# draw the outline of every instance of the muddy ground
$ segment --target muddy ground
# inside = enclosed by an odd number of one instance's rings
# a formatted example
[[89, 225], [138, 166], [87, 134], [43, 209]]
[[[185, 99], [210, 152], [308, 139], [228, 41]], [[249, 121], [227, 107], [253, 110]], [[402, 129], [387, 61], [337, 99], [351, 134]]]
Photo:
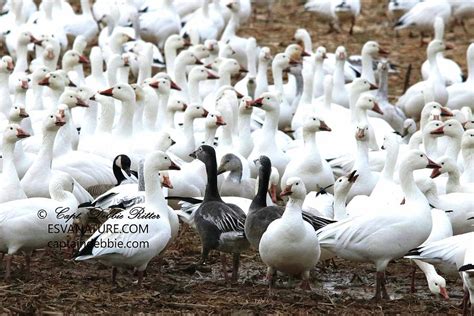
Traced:
[[[190, 264], [198, 260], [200, 245], [198, 236], [188, 228], [183, 226], [179, 239], [164, 255], [164, 262], [160, 273], [157, 259], [150, 263], [142, 289], [133, 283], [137, 277], [126, 271], [119, 274], [117, 286], [110, 283], [110, 269], [98, 263], [74, 263], [68, 254], [56, 249], [49, 253], [40, 250], [34, 254], [30, 277], [26, 276], [23, 271], [24, 260], [19, 256], [14, 259], [14, 269], [11, 282], [0, 281], [0, 313], [15, 314], [43, 313], [47, 314], [68, 313], [98, 313], [143, 312], [215, 314], [225, 313], [266, 314], [314, 314], [325, 313], [342, 315], [369, 314], [431, 314], [435, 313], [452, 314], [462, 313], [458, 306], [462, 296], [460, 280], [449, 280], [447, 285], [451, 298], [446, 301], [430, 295], [423, 274], [417, 271], [417, 293], [411, 294], [409, 275], [413, 266], [406, 260], [400, 260], [388, 266], [388, 289], [394, 300], [380, 303], [370, 301], [374, 288], [374, 267], [368, 264], [355, 264], [337, 259], [334, 267], [317, 267], [312, 274], [312, 292], [304, 292], [286, 281], [278, 283], [278, 288], [270, 297], [264, 279], [265, 268], [255, 251], [248, 251], [243, 256], [239, 284], [231, 285], [224, 281], [217, 255], [213, 255], [209, 263], [210, 271], [190, 274], [182, 270]], [[311, 32], [314, 47], [324, 44], [330, 52], [343, 43], [351, 54], [359, 54], [362, 44], [368, 40], [377, 40], [382, 47], [391, 51], [390, 59], [399, 66], [400, 76], [391, 76], [390, 93], [394, 97], [401, 93], [407, 65], [411, 63], [413, 67], [411, 82], [418, 81], [421, 62], [425, 60], [426, 46], [420, 46], [419, 37], [409, 37], [407, 31], [396, 38], [385, 15], [385, 1], [373, 0], [364, 0], [362, 13], [351, 37], [346, 34], [327, 34], [327, 25], [319, 23], [312, 14], [304, 11], [301, 3], [296, 1], [277, 1], [271, 11], [271, 21], [266, 22], [266, 8], [258, 8], [251, 21], [244, 26], [240, 33], [256, 37], [260, 45], [270, 46], [273, 53], [280, 51], [291, 41], [296, 28], [305, 27]], [[465, 51], [472, 38], [458, 26], [445, 37], [457, 47], [446, 55], [453, 58], [465, 68]], [[362, 279], [350, 282], [356, 272]], [[0, 278], [4, 272], [3, 265], [0, 269]]]

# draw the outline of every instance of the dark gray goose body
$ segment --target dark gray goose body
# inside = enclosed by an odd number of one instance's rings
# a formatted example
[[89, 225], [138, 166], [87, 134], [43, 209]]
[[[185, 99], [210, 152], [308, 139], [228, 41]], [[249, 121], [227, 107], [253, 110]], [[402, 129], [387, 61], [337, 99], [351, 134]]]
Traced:
[[[245, 221], [245, 235], [253, 248], [259, 249], [260, 239], [270, 223], [281, 217], [285, 209], [284, 207], [276, 206], [267, 206], [266, 200], [266, 196], [269, 184], [271, 169], [271, 162], [269, 158], [265, 156], [261, 156], [259, 159], [260, 164], [259, 173], [258, 191], [251, 204]], [[316, 231], [322, 227], [335, 221], [325, 218], [316, 216], [303, 211], [302, 215], [304, 220], [311, 224]]]
[[[217, 164], [215, 150], [210, 146], [202, 145], [191, 155], [204, 163], [206, 167], [207, 177], [207, 184], [204, 198], [200, 206], [196, 211], [194, 217], [196, 228], [200, 236], [202, 247], [202, 254], [201, 259], [198, 264], [200, 265], [205, 263], [211, 250], [216, 250], [233, 254], [233, 267], [232, 280], [236, 281], [238, 277], [238, 271], [240, 256], [240, 252], [250, 247], [244, 233], [245, 214], [237, 205], [224, 203], [219, 194], [217, 187]], [[225, 260], [222, 264], [225, 265]]]

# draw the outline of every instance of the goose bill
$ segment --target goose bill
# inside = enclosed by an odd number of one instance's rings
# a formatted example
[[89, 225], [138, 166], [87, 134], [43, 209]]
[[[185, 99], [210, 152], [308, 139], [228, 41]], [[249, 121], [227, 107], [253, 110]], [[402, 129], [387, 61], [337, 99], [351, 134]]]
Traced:
[[290, 186], [286, 186], [284, 190], [280, 193], [280, 196], [287, 196], [292, 194], [292, 190], [291, 192], [292, 187]]

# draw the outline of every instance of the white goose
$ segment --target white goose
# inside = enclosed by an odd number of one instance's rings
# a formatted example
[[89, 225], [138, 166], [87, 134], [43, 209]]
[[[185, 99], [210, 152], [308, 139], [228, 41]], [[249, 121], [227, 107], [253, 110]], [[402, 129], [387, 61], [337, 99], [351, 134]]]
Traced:
[[[20, 126], [16, 124], [8, 124], [3, 132], [2, 153], [3, 161], [2, 172], [0, 175], [0, 203], [2, 203], [14, 200], [24, 199], [27, 197], [21, 186], [14, 159], [14, 151], [16, 142], [22, 139], [31, 136], [23, 130], [22, 130]], [[19, 146], [21, 146], [20, 142]]]
[[[77, 212], [78, 206], [78, 202], [72, 193], [75, 183], [73, 179], [67, 174], [58, 174], [52, 176], [48, 186], [50, 198], [31, 198], [7, 202], [1, 204], [0, 218], [0, 252], [7, 254], [5, 279], [9, 279], [11, 274], [12, 256], [20, 251], [26, 252], [26, 267], [27, 273], [29, 273], [30, 263], [30, 257], [33, 250], [44, 248], [50, 246], [55, 242], [60, 241], [66, 237], [69, 227], [73, 222], [72, 218], [80, 215]], [[65, 229], [51, 234], [47, 227], [52, 227], [59, 225]], [[45, 210], [40, 217], [38, 210]]]
[[302, 207], [306, 192], [304, 184], [299, 178], [294, 177], [287, 180], [285, 188], [282, 192], [280, 196], [289, 196], [289, 201], [281, 218], [277, 219], [270, 223], [260, 239], [259, 248], [259, 253], [262, 260], [267, 266], [267, 277], [271, 291], [274, 282], [274, 278], [277, 271], [292, 275], [301, 275], [302, 279], [301, 288], [308, 290], [310, 289], [309, 277], [310, 275], [310, 269], [314, 267], [318, 261], [320, 256], [320, 250], [317, 235], [312, 225], [304, 221], [302, 215]]
[[[432, 223], [429, 204], [423, 194], [416, 186], [413, 176], [413, 171], [418, 169], [438, 167], [424, 153], [418, 150], [414, 150], [407, 155], [401, 165], [400, 169], [402, 174], [401, 183], [406, 199], [406, 203], [381, 212], [369, 212], [363, 215], [350, 218], [326, 226], [319, 230], [318, 235], [321, 248], [326, 249], [343, 258], [350, 260], [374, 263], [377, 271], [375, 299], [390, 299], [385, 287], [385, 269], [390, 261], [403, 256], [410, 250], [422, 244], [431, 233]], [[393, 240], [399, 240], [395, 244]]]
[[[80, 261], [93, 259], [112, 266], [112, 282], [115, 282], [117, 267], [134, 268], [138, 269], [138, 285], [141, 286], [144, 272], [150, 260], [159, 255], [167, 248], [172, 237], [172, 231], [170, 223], [169, 211], [160, 186], [160, 182], [155, 179], [160, 170], [167, 169], [175, 165], [168, 156], [160, 151], [148, 155], [144, 165], [145, 189], [145, 203], [135, 205], [132, 209], [124, 211], [120, 218], [110, 218], [102, 225], [118, 225], [118, 231], [108, 232], [101, 228], [93, 234], [76, 255], [75, 260]], [[108, 246], [107, 242], [121, 240], [125, 243], [125, 248]], [[132, 233], [127, 228], [134, 224], [143, 229]]]
[[[463, 82], [462, 71], [460, 67], [457, 63], [450, 59], [444, 57], [442, 51], [436, 56], [439, 69], [442, 76], [445, 80], [447, 86], [454, 84]], [[435, 19], [433, 27], [434, 27], [434, 38], [442, 41], [444, 37], [444, 32], [445, 24], [443, 20], [439, 15]], [[421, 69], [423, 80], [428, 80], [430, 73], [430, 65], [428, 60], [422, 64]]]
[[461, 177], [461, 182], [466, 183], [474, 183], [474, 129], [469, 129], [463, 133], [461, 145], [463, 161], [464, 165], [464, 171]]

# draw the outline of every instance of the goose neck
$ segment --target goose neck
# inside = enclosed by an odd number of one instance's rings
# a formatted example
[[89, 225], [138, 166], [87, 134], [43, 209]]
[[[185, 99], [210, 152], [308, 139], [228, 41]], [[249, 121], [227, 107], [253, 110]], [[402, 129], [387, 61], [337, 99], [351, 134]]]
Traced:
[[294, 221], [295, 220], [303, 222], [302, 213], [303, 200], [290, 197], [287, 204], [284, 212], [282, 216], [282, 219], [290, 220]]
[[250, 205], [249, 212], [253, 210], [257, 210], [267, 206], [267, 202], [266, 201], [270, 178], [271, 172], [271, 168], [268, 166], [261, 166], [259, 171], [258, 180], [258, 189], [256, 194]]
[[425, 196], [416, 185], [414, 178], [412, 166], [407, 163], [403, 163], [400, 167], [400, 181], [401, 187], [405, 197], [406, 204], [418, 204], [421, 202], [428, 204]]
[[367, 53], [363, 53], [362, 56], [362, 71], [361, 78], [367, 79], [370, 83], [375, 83], [375, 78], [373, 68], [373, 61], [371, 56]]
[[[19, 182], [19, 179], [15, 165], [14, 160], [15, 143], [8, 142], [4, 142], [2, 150], [3, 150], [3, 167], [2, 176], [10, 181], [14, 181]], [[18, 147], [22, 146], [20, 143]]]
[[390, 145], [387, 149], [385, 160], [385, 164], [383, 169], [382, 172], [383, 176], [388, 179], [393, 179], [395, 169], [398, 156], [399, 152], [399, 146], [398, 142], [396, 142], [392, 145]]
[[131, 136], [133, 132], [133, 119], [134, 109], [136, 108], [136, 104], [135, 100], [125, 100], [123, 101], [122, 102], [122, 108], [118, 124], [118, 134], [127, 138]]
[[217, 127], [211, 127], [213, 128], [207, 127], [206, 130], [204, 144], [211, 146], [213, 146], [215, 138], [215, 134], [216, 134]]
[[306, 151], [309, 155], [312, 161], [313, 160], [317, 160], [320, 164], [321, 160], [321, 159], [319, 151], [317, 146], [316, 141], [315, 133], [307, 131], [303, 128], [303, 136], [304, 144]]
[[389, 99], [388, 98], [388, 71], [386, 71], [382, 70], [379, 76], [379, 84], [378, 82], [379, 87], [377, 93], [377, 99], [380, 101]]
[[163, 195], [160, 183], [160, 181], [156, 181], [156, 174], [160, 171], [153, 168], [147, 168], [145, 163], [144, 175], [145, 185], [145, 197], [146, 205], [153, 205], [148, 211], [152, 211], [157, 213], [161, 218], [168, 219], [168, 207]]
[[104, 98], [100, 100], [100, 120], [99, 120], [97, 128], [99, 132], [106, 133], [111, 133], [112, 131], [113, 124], [115, 115], [114, 100], [111, 98]]
[[199, 104], [203, 102], [202, 101], [199, 91], [199, 82], [200, 82], [197, 78], [193, 77], [190, 77], [189, 80], [189, 89], [190, 103], [195, 103]]
[[17, 57], [16, 64], [14, 68], [14, 73], [24, 72], [28, 69], [27, 50], [27, 46], [22, 44], [18, 46], [17, 51]]
[[270, 112], [266, 112], [265, 120], [262, 127], [262, 131], [264, 136], [273, 138], [274, 139], [276, 132], [278, 128], [279, 110], [280, 109], [274, 109], [274, 110]]
[[278, 65], [272, 65], [272, 69], [273, 77], [274, 84], [276, 91], [283, 91], [283, 69]]
[[205, 191], [204, 198], [203, 202], [210, 201], [222, 201], [221, 197], [220, 197], [218, 189], [217, 176], [217, 163], [215, 155], [211, 155], [208, 160], [204, 162], [206, 170], [207, 176], [207, 183]]
[[456, 161], [459, 155], [459, 153], [461, 150], [462, 135], [458, 135], [460, 136], [451, 137], [447, 138], [449, 139], [449, 143], [446, 149], [445, 155], [449, 156], [451, 158]]
[[460, 173], [458, 169], [456, 167], [455, 170], [448, 172], [448, 179], [446, 187], [446, 192], [448, 193], [460, 191], [460, 186], [461, 188], [460, 181]]

